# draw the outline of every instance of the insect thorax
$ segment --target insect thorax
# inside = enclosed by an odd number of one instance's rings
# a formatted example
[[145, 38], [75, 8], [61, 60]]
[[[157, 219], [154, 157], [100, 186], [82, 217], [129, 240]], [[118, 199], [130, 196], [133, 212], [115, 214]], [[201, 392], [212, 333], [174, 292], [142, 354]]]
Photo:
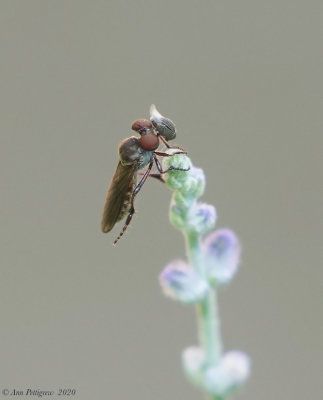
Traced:
[[120, 160], [123, 165], [130, 165], [137, 161], [138, 164], [137, 169], [141, 169], [151, 161], [154, 152], [143, 150], [140, 146], [138, 137], [133, 136], [122, 141], [119, 147], [119, 154]]

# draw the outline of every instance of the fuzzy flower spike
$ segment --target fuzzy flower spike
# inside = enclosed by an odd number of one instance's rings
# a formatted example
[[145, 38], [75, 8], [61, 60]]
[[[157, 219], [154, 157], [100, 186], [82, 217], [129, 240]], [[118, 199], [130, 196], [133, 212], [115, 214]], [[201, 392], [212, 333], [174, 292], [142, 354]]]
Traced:
[[[190, 382], [206, 393], [208, 399], [219, 400], [226, 400], [247, 381], [250, 373], [250, 359], [246, 354], [240, 351], [223, 352], [220, 330], [219, 313], [216, 298], [216, 289], [221, 286], [229, 284], [238, 269], [240, 257], [240, 246], [239, 241], [235, 233], [228, 229], [213, 230], [217, 219], [217, 214], [214, 206], [197, 201], [204, 194], [206, 180], [203, 170], [193, 166], [190, 159], [184, 154], [179, 154], [164, 159], [162, 167], [166, 170], [171, 166], [181, 169], [190, 169], [186, 171], [170, 170], [164, 177], [166, 184], [173, 192], [170, 208], [170, 223], [183, 233], [186, 245], [187, 261], [176, 260], [167, 265], [160, 275], [160, 283], [165, 295], [186, 304], [195, 304], [197, 314], [199, 344], [188, 348], [183, 351], [182, 360], [185, 373]], [[165, 122], [165, 118], [157, 111], [155, 106], [151, 106], [151, 120]]]

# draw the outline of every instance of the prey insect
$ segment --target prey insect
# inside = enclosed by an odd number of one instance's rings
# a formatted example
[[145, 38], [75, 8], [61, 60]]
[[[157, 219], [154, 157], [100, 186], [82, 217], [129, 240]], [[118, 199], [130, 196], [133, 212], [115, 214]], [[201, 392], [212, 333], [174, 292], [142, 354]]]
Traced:
[[[143, 119], [134, 120], [131, 129], [139, 133], [140, 137], [132, 136], [123, 140], [119, 146], [119, 160], [118, 165], [109, 187], [103, 211], [101, 228], [104, 233], [111, 231], [115, 224], [126, 216], [126, 218], [123, 228], [113, 243], [116, 244], [126, 231], [130, 223], [135, 212], [134, 203], [135, 195], [136, 197], [149, 175], [161, 178], [161, 175], [171, 170], [179, 170], [186, 171], [189, 169], [182, 169], [171, 166], [164, 171], [157, 156], [164, 157], [170, 157], [176, 154], [186, 154], [186, 151], [179, 147], [169, 145], [168, 140], [174, 139], [176, 135], [175, 125], [168, 119], [160, 115], [153, 104], [150, 111], [151, 113], [151, 120]], [[156, 151], [160, 145], [160, 141], [169, 149], [176, 149], [170, 154], [164, 152]], [[137, 180], [138, 171], [147, 166], [146, 170], [142, 175], [138, 183]], [[160, 174], [150, 174], [152, 167], [154, 162]]]

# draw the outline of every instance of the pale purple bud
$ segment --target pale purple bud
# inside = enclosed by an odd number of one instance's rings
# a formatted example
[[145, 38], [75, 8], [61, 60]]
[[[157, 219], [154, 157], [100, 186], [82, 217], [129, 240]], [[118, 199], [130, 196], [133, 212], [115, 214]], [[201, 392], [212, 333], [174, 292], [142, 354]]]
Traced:
[[207, 236], [203, 243], [206, 267], [210, 281], [218, 285], [225, 285], [231, 280], [237, 271], [240, 259], [240, 246], [239, 241], [235, 233], [228, 229], [221, 229], [213, 232]]
[[204, 383], [203, 385], [206, 391], [211, 394], [216, 396], [225, 397], [232, 392], [236, 390], [246, 382], [250, 374], [251, 365], [249, 357], [244, 353], [240, 351], [230, 351], [223, 356], [218, 365], [209, 368], [205, 373]]
[[160, 283], [165, 294], [173, 299], [178, 300], [184, 303], [197, 303], [204, 299], [209, 290], [209, 286], [207, 282], [197, 274], [194, 271], [188, 264], [181, 260], [177, 260], [170, 263], [162, 272], [159, 277]]
[[201, 235], [205, 234], [213, 228], [215, 224], [217, 216], [215, 207], [211, 205], [204, 203], [196, 203], [195, 207], [192, 207], [188, 214], [187, 223], [187, 227], [194, 230], [197, 233]]

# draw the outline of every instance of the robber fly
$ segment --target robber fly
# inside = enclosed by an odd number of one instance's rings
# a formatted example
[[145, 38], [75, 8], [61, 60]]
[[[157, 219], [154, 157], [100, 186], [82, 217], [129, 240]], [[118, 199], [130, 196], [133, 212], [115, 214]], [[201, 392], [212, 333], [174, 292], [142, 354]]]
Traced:
[[[150, 120], [144, 119], [135, 120], [132, 124], [132, 130], [139, 133], [140, 137], [132, 136], [123, 140], [119, 146], [119, 162], [116, 170], [109, 187], [103, 211], [101, 226], [102, 231], [106, 233], [110, 231], [118, 221], [122, 219], [127, 215], [125, 223], [118, 237], [115, 239], [114, 244], [123, 236], [135, 212], [134, 205], [134, 199], [142, 187], [149, 175], [158, 176], [155, 174], [150, 174], [154, 161], [160, 174], [163, 174], [171, 170], [180, 170], [185, 171], [189, 170], [177, 168], [171, 166], [167, 169], [163, 170], [160, 162], [156, 156], [169, 157], [178, 154], [186, 154], [186, 151], [176, 146], [170, 146], [167, 141], [176, 138], [176, 130], [175, 126], [171, 120], [162, 116], [153, 104], [150, 109]], [[176, 149], [172, 154], [156, 151], [161, 141], [168, 149]], [[138, 183], [137, 178], [138, 170], [148, 166]]]

